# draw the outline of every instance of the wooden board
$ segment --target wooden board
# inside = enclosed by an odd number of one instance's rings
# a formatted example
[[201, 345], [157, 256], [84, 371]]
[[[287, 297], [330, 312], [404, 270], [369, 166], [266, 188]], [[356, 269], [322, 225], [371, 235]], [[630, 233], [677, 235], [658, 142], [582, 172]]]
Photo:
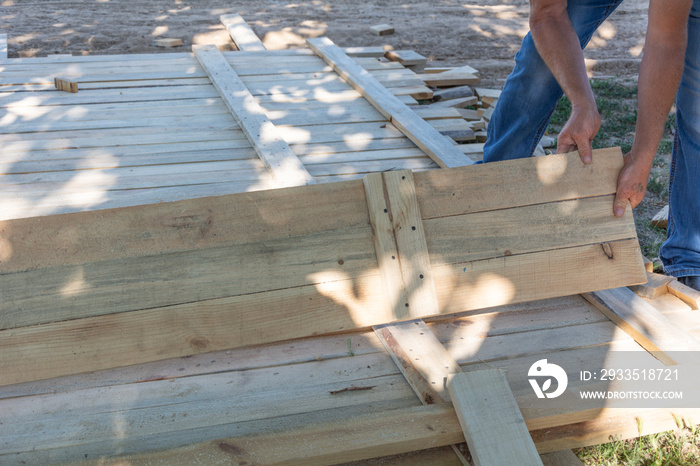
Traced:
[[508, 466], [525, 465], [542, 465], [536, 448], [528, 432], [527, 427], [503, 372], [496, 370], [482, 370], [457, 374], [451, 377], [447, 385], [475, 465], [479, 466], [498, 465]]
[[360, 92], [386, 117], [400, 130], [420, 147], [441, 167], [453, 167], [469, 165], [473, 163], [447, 141], [434, 129], [404, 105], [398, 101], [370, 75], [342, 52], [333, 42], [326, 38], [307, 40], [308, 45], [343, 77]]
[[[205, 354], [90, 374], [0, 388], [0, 411], [5, 422], [0, 427], [0, 463], [54, 463], [84, 460], [96, 463], [122, 460], [106, 458], [119, 453], [127, 454], [192, 445], [192, 449], [216, 451], [221, 441], [230, 445], [249, 445], [241, 455], [261, 451], [249, 437], [266, 433], [269, 441], [312, 431], [337, 431], [337, 442], [324, 442], [322, 436], [310, 436], [293, 447], [275, 450], [277, 461], [306, 458], [311, 465], [316, 455], [373, 454], [429, 448], [446, 441], [446, 429], [429, 430], [412, 443], [400, 442], [426, 427], [422, 422], [398, 422], [402, 419], [435, 419], [431, 410], [400, 417], [415, 408], [418, 400], [372, 332], [341, 334]], [[601, 411], [574, 404], [557, 406], [557, 415], [540, 416], [535, 410], [527, 409], [526, 372], [532, 361], [553, 354], [569, 354], [572, 369], [581, 360], [604, 362], [615, 351], [610, 342], [636, 344], [582, 298], [575, 296], [515, 305], [454, 316], [439, 316], [427, 324], [454, 359], [466, 368], [497, 368], [505, 370], [527, 423], [535, 432], [541, 452], [581, 446], [581, 442], [602, 441], [619, 431], [629, 438], [638, 436], [635, 415], [643, 416], [645, 434], [671, 429], [676, 424], [668, 411], [630, 412]], [[358, 423], [359, 431], [343, 430], [355, 419], [368, 413], [383, 423]], [[442, 406], [455, 422], [446, 426], [451, 434], [463, 436], [453, 408]], [[177, 465], [177, 452], [155, 452], [142, 459], [156, 460], [161, 454]], [[124, 427], [124, 437], [114, 439], [115, 418]], [[576, 422], [597, 424], [588, 430]], [[371, 447], [352, 432], [374, 442]], [[355, 386], [372, 389], [338, 391]], [[182, 464], [192, 460], [185, 452]], [[262, 436], [258, 447], [268, 445]], [[688, 413], [673, 411], [683, 418]]]
[[240, 80], [223, 56], [215, 46], [194, 46], [193, 49], [198, 59], [209, 75], [227, 106], [234, 116], [262, 160], [282, 186], [294, 186], [314, 183], [313, 178], [286, 143], [278, 134], [274, 126], [267, 117], [264, 111], [257, 103], [247, 88]]
[[675, 279], [674, 277], [661, 274], [647, 272], [648, 281], [644, 284], [631, 286], [630, 289], [643, 298], [653, 299], [665, 293], [669, 292], [669, 283]]
[[700, 342], [682, 328], [677, 326], [661, 313], [627, 288], [618, 288], [609, 290], [600, 291], [584, 295], [587, 299], [632, 337], [643, 347], [666, 365], [675, 365], [685, 361], [676, 358], [686, 356], [681, 352], [691, 352], [700, 350]]
[[397, 320], [405, 319], [417, 316], [437, 314], [439, 310], [425, 235], [418, 206], [413, 175], [410, 171], [396, 171], [369, 175], [363, 180], [368, 203], [376, 254], [388, 304]]
[[228, 14], [219, 16], [222, 24], [227, 30], [233, 42], [238, 50], [243, 51], [251, 51], [255, 52], [260, 51], [265, 51], [266, 48], [244, 19], [239, 14]]
[[[2, 222], [0, 228], [4, 261], [0, 264], [2, 335], [0, 341], [2, 385], [217, 350], [366, 327], [401, 320], [384, 301], [387, 292], [381, 281], [363, 182], [359, 180], [141, 207]], [[441, 252], [445, 242], [428, 225], [442, 217], [448, 222], [477, 213], [481, 228], [508, 231], [499, 213], [489, 218], [486, 211], [536, 204], [579, 201], [586, 196], [596, 198], [615, 189], [615, 172], [604, 176], [579, 161], [576, 152], [547, 161], [547, 157], [415, 174], [415, 204], [405, 187], [387, 188], [394, 211], [399, 212], [392, 224], [400, 247], [419, 231], [416, 209], [420, 213], [437, 299], [437, 307], [417, 305], [410, 317], [442, 314], [638, 283], [646, 278], [630, 215], [620, 220], [610, 214], [594, 220], [602, 236], [576, 238], [566, 231], [546, 230], [552, 241], [545, 242], [533, 235], [533, 244], [517, 244], [506, 238], [492, 251], [459, 254], [461, 247], [447, 246], [452, 255]], [[539, 225], [559, 224], [570, 218], [574, 228], [581, 212], [572, 204], [554, 208], [536, 218]], [[564, 163], [570, 170], [558, 173], [560, 178], [572, 177], [581, 191], [570, 190], [571, 183], [549, 185], [548, 170], [558, 172], [551, 162]], [[619, 151], [597, 151], [596, 162], [617, 169], [622, 161]], [[399, 249], [396, 261], [418, 260], [423, 247]], [[512, 193], [497, 187], [512, 174], [519, 182]], [[480, 185], [498, 190], [498, 196], [483, 188], [479, 195], [470, 194]], [[399, 183], [403, 174], [384, 174]], [[542, 177], [522, 177], [533, 169]], [[422, 258], [411, 267], [427, 267]]]
[[694, 310], [700, 309], [700, 292], [683, 284], [676, 280], [674, 280], [668, 283], [668, 288], [669, 292], [676, 296], [689, 306]]

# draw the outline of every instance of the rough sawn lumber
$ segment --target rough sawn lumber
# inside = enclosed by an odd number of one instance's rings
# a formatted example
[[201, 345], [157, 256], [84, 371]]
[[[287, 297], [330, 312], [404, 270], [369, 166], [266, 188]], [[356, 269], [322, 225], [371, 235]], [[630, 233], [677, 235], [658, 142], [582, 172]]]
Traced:
[[211, 45], [193, 47], [196, 56], [219, 92], [224, 102], [231, 112], [252, 144], [255, 150], [281, 186], [294, 186], [314, 183], [315, 181], [288, 145], [279, 135], [275, 127], [265, 114], [248, 89], [216, 47]]
[[[3, 291], [0, 319], [0, 384], [9, 384], [212, 351], [366, 327], [402, 320], [385, 301], [373, 240], [363, 181], [353, 181], [282, 189], [127, 208], [4, 221], [0, 225], [0, 287]], [[422, 221], [438, 303], [437, 312], [442, 314], [641, 283], [646, 277], [631, 215], [618, 219], [609, 214], [590, 217], [580, 207], [614, 193], [622, 157], [618, 149], [597, 151], [594, 165], [583, 166], [576, 153], [414, 174], [416, 199]], [[480, 228], [506, 232], [524, 228], [490, 212], [533, 208], [533, 204], [553, 204], [536, 218], [540, 233], [527, 242], [523, 235], [502, 235], [502, 247], [460, 255], [460, 244], [475, 214]], [[454, 238], [439, 233], [460, 220], [465, 222]], [[542, 237], [558, 239], [553, 250]], [[572, 230], [588, 230], [591, 235], [571, 235]], [[562, 223], [570, 224], [562, 230], [552, 227]]]

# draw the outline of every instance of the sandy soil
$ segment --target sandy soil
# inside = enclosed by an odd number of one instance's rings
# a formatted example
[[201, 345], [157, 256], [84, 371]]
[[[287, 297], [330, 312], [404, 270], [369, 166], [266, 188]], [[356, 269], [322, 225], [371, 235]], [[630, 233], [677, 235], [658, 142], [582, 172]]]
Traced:
[[[499, 87], [512, 67], [512, 59], [528, 29], [528, 2], [524, 0], [437, 1], [385, 0], [359, 1], [316, 0], [308, 1], [262, 0], [239, 2], [226, 1], [162, 0], [144, 1], [132, 0], [0, 0], [0, 31], [9, 34], [9, 57], [29, 57], [68, 53], [75, 54], [162, 53], [189, 50], [192, 44], [213, 43], [224, 49], [231, 48], [230, 39], [218, 19], [222, 13], [240, 13], [269, 48], [301, 47], [307, 37], [329, 36], [339, 46], [367, 46], [384, 45], [399, 49], [410, 49], [428, 57], [432, 64], [453, 66], [468, 64], [480, 70], [484, 84]], [[636, 75], [644, 38], [647, 2], [643, 0], [626, 0], [593, 38], [586, 52], [594, 74], [629, 77]], [[153, 46], [153, 38], [183, 38], [183, 47], [164, 49]], [[376, 36], [369, 31], [370, 26], [384, 23], [392, 25], [396, 31], [394, 35]]]

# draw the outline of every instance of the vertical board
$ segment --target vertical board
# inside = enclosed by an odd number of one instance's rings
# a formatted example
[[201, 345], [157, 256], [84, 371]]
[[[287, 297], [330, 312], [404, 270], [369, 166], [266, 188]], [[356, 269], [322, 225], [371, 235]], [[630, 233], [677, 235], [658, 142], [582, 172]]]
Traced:
[[192, 46], [196, 56], [219, 92], [221, 97], [248, 138], [256, 152], [277, 181], [284, 187], [303, 185], [315, 183], [313, 179], [296, 155], [287, 144], [279, 135], [273, 124], [267, 117], [264, 111], [218, 49], [214, 45]]
[[448, 385], [449, 391], [474, 462], [478, 466], [512, 466], [543, 465], [505, 376], [501, 370], [481, 370], [457, 374], [452, 377]]

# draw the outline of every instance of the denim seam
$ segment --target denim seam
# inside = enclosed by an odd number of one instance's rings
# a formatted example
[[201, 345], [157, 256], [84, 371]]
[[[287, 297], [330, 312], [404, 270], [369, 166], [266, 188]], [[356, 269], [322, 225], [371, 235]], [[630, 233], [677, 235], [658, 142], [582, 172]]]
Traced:
[[673, 276], [677, 278], [688, 276], [700, 276], [700, 268], [689, 268], [685, 267], [681, 268], [676, 268], [673, 266], [669, 266], [664, 268], [664, 272], [668, 275]]

